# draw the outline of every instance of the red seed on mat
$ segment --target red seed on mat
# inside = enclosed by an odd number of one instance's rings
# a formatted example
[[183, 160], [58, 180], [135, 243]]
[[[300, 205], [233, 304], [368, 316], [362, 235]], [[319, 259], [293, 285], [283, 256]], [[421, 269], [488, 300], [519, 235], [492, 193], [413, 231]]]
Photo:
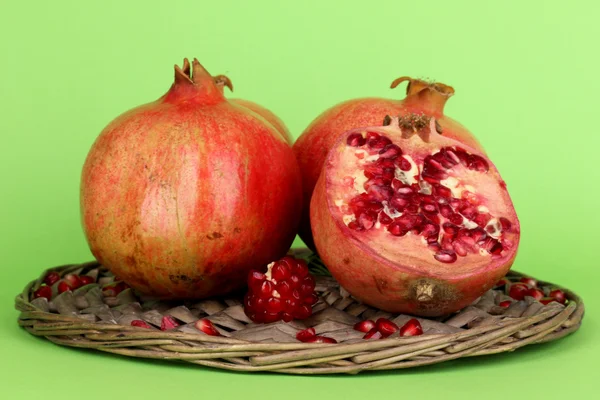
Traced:
[[423, 334], [423, 330], [421, 325], [419, 321], [414, 318], [410, 320], [400, 328], [399, 335], [402, 336], [417, 336]]

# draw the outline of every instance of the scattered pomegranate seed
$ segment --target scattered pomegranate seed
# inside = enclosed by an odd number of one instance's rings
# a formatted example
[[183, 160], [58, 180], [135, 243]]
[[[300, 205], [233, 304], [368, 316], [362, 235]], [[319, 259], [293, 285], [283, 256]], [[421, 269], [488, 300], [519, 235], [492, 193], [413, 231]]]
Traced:
[[60, 281], [57, 288], [58, 289], [58, 293], [60, 294], [64, 292], [72, 290], [71, 289], [71, 288], [67, 282], [63, 281]]
[[308, 343], [329, 343], [333, 344], [338, 343], [335, 339], [329, 337], [323, 336], [316, 336], [306, 341]]
[[540, 298], [539, 302], [544, 305], [546, 305], [552, 302], [558, 302], [555, 298], [551, 297], [545, 297], [541, 299]]
[[296, 339], [302, 342], [307, 342], [312, 339], [316, 337], [316, 333], [314, 328], [310, 327], [300, 331], [296, 334]]
[[163, 317], [161, 321], [161, 325], [160, 329], [164, 331], [173, 329], [179, 326], [180, 325], [172, 316], [168, 315]]
[[75, 274], [68, 274], [63, 277], [63, 281], [67, 283], [72, 290], [76, 289], [82, 286], [82, 283], [79, 276]]
[[102, 290], [104, 296], [107, 297], [114, 297], [129, 287], [126, 283], [122, 281], [117, 281], [119, 282], [114, 282], [103, 287]]
[[510, 280], [506, 279], [508, 278], [503, 278], [496, 282], [496, 284], [494, 286], [495, 289], [503, 287], [510, 283]]
[[544, 293], [540, 290], [535, 288], [530, 288], [532, 289], [527, 290], [525, 294], [525, 296], [530, 296], [536, 299], [537, 300], [539, 300], [545, 297]]
[[398, 332], [399, 328], [396, 324], [388, 319], [384, 318], [379, 318], [376, 322], [376, 329], [381, 333], [383, 337], [387, 337], [395, 333], [396, 332]]
[[354, 329], [358, 331], [366, 333], [373, 329], [376, 325], [374, 321], [370, 320], [364, 320], [359, 322], [354, 325]]
[[529, 288], [526, 284], [522, 283], [515, 283], [509, 286], [509, 288], [508, 295], [514, 299], [519, 301], [524, 299], [524, 298], [529, 290]]
[[410, 320], [400, 328], [399, 335], [402, 336], [417, 336], [423, 334], [423, 330], [421, 325], [419, 321], [414, 318]]
[[134, 320], [132, 321], [131, 322], [131, 326], [141, 327], [142, 328], [151, 329], [151, 327], [149, 324], [142, 320]]
[[45, 277], [43, 281], [46, 285], [51, 286], [60, 280], [60, 276], [57, 272], [51, 271], [53, 272], [49, 272]]
[[381, 332], [376, 329], [378, 328], [373, 328], [367, 332], [363, 337], [363, 339], [379, 339], [383, 338], [383, 336]]
[[501, 302], [497, 305], [504, 308], [508, 308], [512, 303], [512, 301], [508, 300], [506, 300]]
[[51, 287], [46, 285], [41, 285], [33, 294], [33, 298], [35, 298], [44, 297], [51, 301], [52, 295], [52, 291]]
[[197, 329], [208, 335], [213, 336], [221, 336], [220, 332], [219, 332], [211, 321], [207, 319], [201, 319], [197, 321], [196, 320], [195, 326]]
[[263, 273], [254, 270], [249, 273], [248, 280], [248, 291], [244, 299], [244, 312], [253, 321], [259, 323], [269, 323], [281, 320], [288, 322], [295, 319], [300, 320], [305, 319], [312, 315], [312, 306], [319, 300], [315, 290], [315, 279], [309, 272], [307, 264], [304, 260], [294, 258], [290, 256], [286, 256], [280, 260], [269, 264], [267, 273]]
[[95, 279], [93, 277], [85, 275], [79, 276], [81, 284], [83, 286], [90, 284], [95, 283]]
[[566, 296], [564, 292], [562, 290], [558, 289], [555, 289], [551, 291], [550, 290], [549, 297], [554, 298], [557, 302], [561, 304], [565, 304], [566, 300]]
[[531, 287], [536, 288], [537, 286], [537, 280], [533, 278], [529, 277], [522, 277], [520, 280], [520, 282], [524, 283]]

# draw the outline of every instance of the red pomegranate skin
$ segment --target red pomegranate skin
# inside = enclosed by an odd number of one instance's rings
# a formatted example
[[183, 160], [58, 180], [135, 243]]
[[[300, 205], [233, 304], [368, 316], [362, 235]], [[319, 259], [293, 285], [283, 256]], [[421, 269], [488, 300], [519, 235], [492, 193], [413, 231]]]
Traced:
[[[231, 98], [228, 100], [254, 112], [259, 115], [276, 128], [276, 129], [291, 146], [294, 141], [289, 130], [283, 121], [271, 111], [265, 107], [254, 102], [248, 100], [237, 98]], [[219, 75], [214, 77], [215, 84], [223, 90], [227, 86], [233, 92], [233, 85], [230, 79], [224, 75]]]
[[300, 174], [290, 146], [267, 124], [238, 106], [230, 104], [212, 82], [212, 77], [194, 60], [192, 83], [186, 59], [183, 71], [176, 67], [176, 81], [168, 92], [158, 100], [130, 110], [112, 121], [101, 133], [93, 145], [84, 164], [81, 181], [81, 216], [87, 240], [94, 256], [133, 288], [145, 294], [163, 298], [200, 298], [227, 293], [244, 286], [248, 271], [285, 255], [295, 236], [301, 207]]
[[[345, 101], [330, 108], [314, 119], [295, 142], [293, 148], [301, 169], [304, 204], [310, 204], [311, 197], [327, 154], [341, 133], [356, 128], [382, 125], [385, 115], [401, 116], [413, 113], [426, 115], [435, 118], [441, 127], [445, 137], [454, 139], [485, 154], [483, 148], [474, 135], [458, 122], [443, 114], [446, 101], [454, 94], [454, 88], [440, 83], [428, 83], [420, 80], [403, 77], [395, 80], [392, 84], [392, 89], [404, 81], [408, 81], [406, 97], [400, 100], [374, 97], [361, 98]], [[315, 251], [310, 225], [309, 207], [304, 207], [300, 226], [299, 235], [308, 247]]]
[[[466, 307], [506, 275], [514, 261], [518, 245], [520, 226], [516, 215], [512, 214], [513, 229], [516, 234], [514, 246], [507, 257], [494, 261], [490, 260], [489, 265], [469, 265], [461, 261], [455, 264], [443, 265], [432, 260], [429, 265], [424, 264], [417, 252], [429, 252], [426, 248], [403, 248], [399, 242], [396, 259], [385, 258], [382, 254], [388, 253], [392, 242], [368, 243], [367, 239], [360, 240], [337, 218], [333, 216], [334, 205], [328, 191], [333, 190], [329, 170], [338, 168], [336, 161], [336, 155], [345, 144], [347, 134], [342, 134], [333, 145], [315, 188], [310, 205], [310, 216], [312, 223], [312, 232], [315, 238], [320, 256], [338, 282], [356, 298], [366, 304], [391, 312], [398, 312], [422, 316], [435, 316], [446, 315]], [[403, 148], [403, 144], [393, 139], [395, 134], [387, 130], [388, 136]], [[469, 152], [476, 154], [479, 150], [461, 145]], [[443, 139], [446, 144], [460, 143]], [[388, 126], [379, 131], [385, 134]], [[370, 131], [377, 131], [377, 128], [366, 128]]]

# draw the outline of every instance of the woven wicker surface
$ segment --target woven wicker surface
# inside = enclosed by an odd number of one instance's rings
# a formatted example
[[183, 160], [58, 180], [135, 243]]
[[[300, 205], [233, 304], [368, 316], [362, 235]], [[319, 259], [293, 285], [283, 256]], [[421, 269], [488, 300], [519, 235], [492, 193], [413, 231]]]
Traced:
[[[178, 302], [164, 302], [137, 296], [128, 288], [114, 297], [104, 297], [99, 285], [112, 283], [113, 275], [96, 262], [50, 268], [28, 285], [16, 298], [16, 307], [20, 312], [18, 323], [31, 334], [45, 337], [56, 344], [98, 350], [127, 356], [182, 361], [210, 367], [239, 371], [267, 371], [296, 374], [358, 373], [364, 371], [400, 369], [432, 364], [459, 358], [512, 351], [526, 345], [559, 339], [579, 329], [584, 313], [584, 305], [580, 298], [569, 289], [538, 280], [541, 289], [547, 293], [554, 288], [561, 288], [567, 295], [567, 305], [552, 302], [545, 306], [529, 297], [506, 308], [496, 305], [509, 298], [500, 290], [490, 290], [470, 306], [457, 313], [441, 318], [418, 318], [425, 333], [420, 336], [367, 340], [361, 339], [364, 334], [353, 329], [354, 323], [366, 319], [389, 318], [400, 326], [413, 317], [407, 315], [387, 313], [357, 302], [329, 276], [318, 258], [303, 249], [295, 249], [296, 256], [306, 258], [317, 281], [316, 289], [320, 297], [309, 319], [290, 323], [254, 324], [244, 314], [240, 297]], [[30, 299], [48, 271], [56, 271], [61, 274], [78, 273], [97, 276], [97, 283], [62, 293], [49, 302], [44, 298]], [[313, 326], [317, 333], [336, 339], [338, 344], [302, 343], [295, 339], [296, 332]], [[195, 328], [195, 322], [202, 318], [209, 319], [223, 336], [209, 336]], [[159, 330], [162, 318], [169, 314], [181, 323], [179, 327], [166, 331]], [[132, 327], [131, 320], [145, 320], [153, 329]], [[511, 271], [506, 278], [517, 281], [524, 275]]]

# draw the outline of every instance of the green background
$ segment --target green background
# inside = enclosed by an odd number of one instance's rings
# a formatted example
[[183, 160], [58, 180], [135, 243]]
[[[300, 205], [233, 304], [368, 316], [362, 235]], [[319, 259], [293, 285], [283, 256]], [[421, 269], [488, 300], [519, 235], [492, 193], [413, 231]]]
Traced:
[[[599, 175], [597, 171], [599, 137], [597, 97], [600, 92], [598, 52], [598, 1], [551, 2], [363, 1], [160, 1], [103, 1], [2, 2], [0, 14], [0, 222], [0, 336], [3, 399], [69, 399], [84, 394], [86, 398], [166, 398], [171, 396], [268, 398], [281, 395], [288, 399], [332, 397], [352, 399], [393, 397], [460, 398], [469, 390], [488, 399], [591, 397], [599, 374], [595, 363], [600, 355], [598, 283]], [[430, 78], [455, 86], [456, 92], [445, 111], [475, 132], [507, 182], [522, 224], [522, 243], [514, 268], [574, 289], [586, 300], [587, 312], [582, 330], [558, 342], [527, 347], [514, 353], [464, 360], [408, 371], [332, 377], [307, 377], [233, 373], [190, 366], [137, 360], [60, 347], [31, 336], [17, 327], [13, 299], [26, 283], [48, 266], [91, 260], [80, 226], [78, 197], [79, 173], [88, 150], [100, 130], [115, 116], [132, 107], [159, 98], [171, 84], [174, 65], [185, 57], [198, 57], [210, 72], [227, 74], [235, 84], [235, 96], [262, 103], [281, 117], [296, 137], [313, 118], [329, 106], [346, 99], [369, 95], [403, 98], [403, 89], [389, 90], [390, 81], [401, 75]]]

